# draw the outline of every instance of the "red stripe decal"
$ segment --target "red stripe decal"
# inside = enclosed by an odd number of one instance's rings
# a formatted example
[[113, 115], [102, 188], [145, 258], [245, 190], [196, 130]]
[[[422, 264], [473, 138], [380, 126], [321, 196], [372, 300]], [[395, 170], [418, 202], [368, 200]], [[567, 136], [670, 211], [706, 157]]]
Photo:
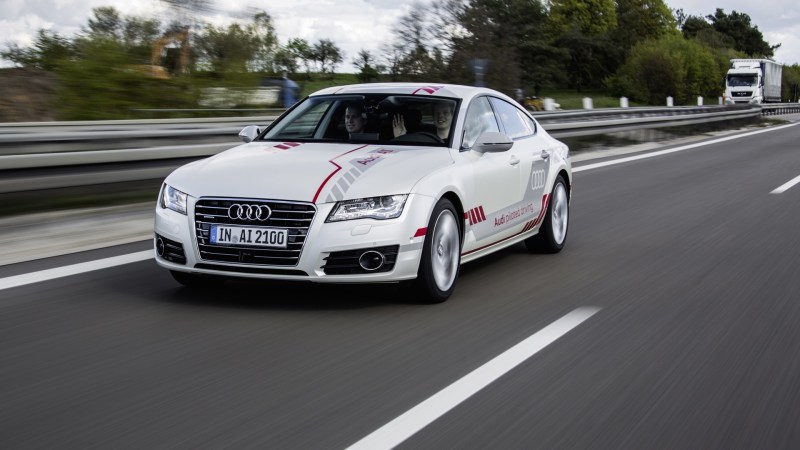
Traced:
[[546, 194], [542, 199], [542, 207], [538, 216], [534, 222], [534, 226], [540, 223], [544, 216], [546, 212], [549, 200], [549, 198], [550, 194]]
[[423, 227], [425, 228], [420, 228], [418, 229], [413, 237], [415, 238], [425, 236], [427, 232], [427, 227]]
[[470, 209], [470, 214], [472, 222], [477, 223], [479, 223], [479, 221], [475, 214], [475, 212], [473, 208], [471, 211]]
[[466, 219], [464, 220], [469, 219], [469, 215], [468, 212], [465, 212], [464, 215], [464, 219]]
[[287, 142], [283, 144], [291, 147], [295, 147], [301, 145], [301, 143], [291, 142]]
[[276, 145], [275, 148], [282, 149], [282, 150], [286, 150], [290, 148], [290, 147], [287, 146], [282, 144], [278, 144], [280, 145]]
[[337, 168], [331, 173], [326, 178], [321, 184], [318, 188], [311, 202], [315, 204], [323, 188], [330, 179], [340, 170], [341, 170], [341, 166], [340, 166], [333, 161], [345, 155], [361, 149], [368, 146], [368, 144], [366, 144], [337, 156], [329, 161], [332, 164]]
[[486, 217], [483, 209], [482, 206], [479, 206], [479, 213], [483, 222], [484, 221], [486, 220]]
[[443, 87], [441, 86], [427, 86], [414, 90], [411, 95], [415, 95], [416, 94], [420, 91], [427, 92], [425, 93], [432, 94], [434, 93]]
[[[462, 253], [462, 256], [464, 256], [478, 251], [501, 243], [508, 240], [516, 237], [525, 232], [524, 230], [513, 235], [500, 240], [466, 252]], [[549, 201], [550, 194], [546, 194], [542, 199], [543, 207], [540, 213], [540, 217], [535, 220], [534, 227], [540, 221], [541, 221]]]

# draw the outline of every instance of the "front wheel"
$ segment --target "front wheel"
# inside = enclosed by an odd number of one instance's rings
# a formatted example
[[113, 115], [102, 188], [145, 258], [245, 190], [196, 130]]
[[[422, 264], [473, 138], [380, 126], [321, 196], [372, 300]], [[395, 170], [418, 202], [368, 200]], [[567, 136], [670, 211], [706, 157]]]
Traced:
[[439, 303], [448, 299], [454, 291], [460, 268], [461, 242], [461, 234], [457, 219], [457, 213], [453, 203], [446, 199], [441, 199], [434, 209], [429, 222], [416, 282], [418, 292], [427, 303]]
[[569, 210], [569, 201], [566, 188], [566, 183], [560, 174], [556, 179], [546, 213], [545, 219], [541, 226], [538, 234], [525, 240], [526, 246], [530, 252], [550, 253], [557, 253], [561, 251], [565, 244], [568, 230]]

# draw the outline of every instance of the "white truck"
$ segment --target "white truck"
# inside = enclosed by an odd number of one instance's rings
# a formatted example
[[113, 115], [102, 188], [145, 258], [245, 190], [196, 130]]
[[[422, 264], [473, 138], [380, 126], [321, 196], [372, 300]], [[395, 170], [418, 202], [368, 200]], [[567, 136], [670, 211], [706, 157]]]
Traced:
[[748, 103], [758, 104], [770, 102], [781, 102], [781, 86], [782, 64], [766, 59], [731, 59], [731, 64], [726, 76], [725, 97], [725, 104]]

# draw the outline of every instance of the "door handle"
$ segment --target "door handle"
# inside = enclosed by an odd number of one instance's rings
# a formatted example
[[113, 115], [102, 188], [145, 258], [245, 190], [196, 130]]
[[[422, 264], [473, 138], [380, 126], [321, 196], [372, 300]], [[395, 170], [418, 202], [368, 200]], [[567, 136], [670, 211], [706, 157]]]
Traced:
[[519, 164], [520, 163], [520, 159], [516, 157], [513, 157], [509, 160], [509, 164], [513, 166], [515, 166]]
[[543, 160], [547, 160], [550, 156], [550, 152], [546, 150], [542, 150], [540, 155]]

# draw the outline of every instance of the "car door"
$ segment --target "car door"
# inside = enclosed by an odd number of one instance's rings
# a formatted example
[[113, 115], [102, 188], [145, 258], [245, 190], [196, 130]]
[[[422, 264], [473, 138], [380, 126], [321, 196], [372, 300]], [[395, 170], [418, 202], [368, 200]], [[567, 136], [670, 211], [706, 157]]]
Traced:
[[474, 98], [469, 106], [465, 118], [461, 151], [461, 155], [471, 167], [473, 182], [472, 194], [464, 206], [467, 225], [468, 240], [474, 240], [476, 246], [489, 245], [494, 240], [502, 239], [507, 228], [507, 213], [514, 204], [519, 202], [520, 186], [519, 187], [521, 159], [511, 150], [495, 153], [482, 153], [471, 150], [480, 134], [487, 132], [501, 132], [500, 127], [488, 96]]
[[512, 206], [510, 215], [511, 219], [507, 226], [515, 233], [522, 231], [527, 231], [540, 223], [543, 216], [543, 210], [546, 206], [545, 190], [546, 176], [549, 172], [550, 160], [550, 154], [536, 133], [536, 124], [519, 106], [499, 98], [491, 97], [490, 101], [503, 133], [513, 140], [514, 144], [511, 150], [513, 156], [519, 159], [519, 180], [517, 202]]

